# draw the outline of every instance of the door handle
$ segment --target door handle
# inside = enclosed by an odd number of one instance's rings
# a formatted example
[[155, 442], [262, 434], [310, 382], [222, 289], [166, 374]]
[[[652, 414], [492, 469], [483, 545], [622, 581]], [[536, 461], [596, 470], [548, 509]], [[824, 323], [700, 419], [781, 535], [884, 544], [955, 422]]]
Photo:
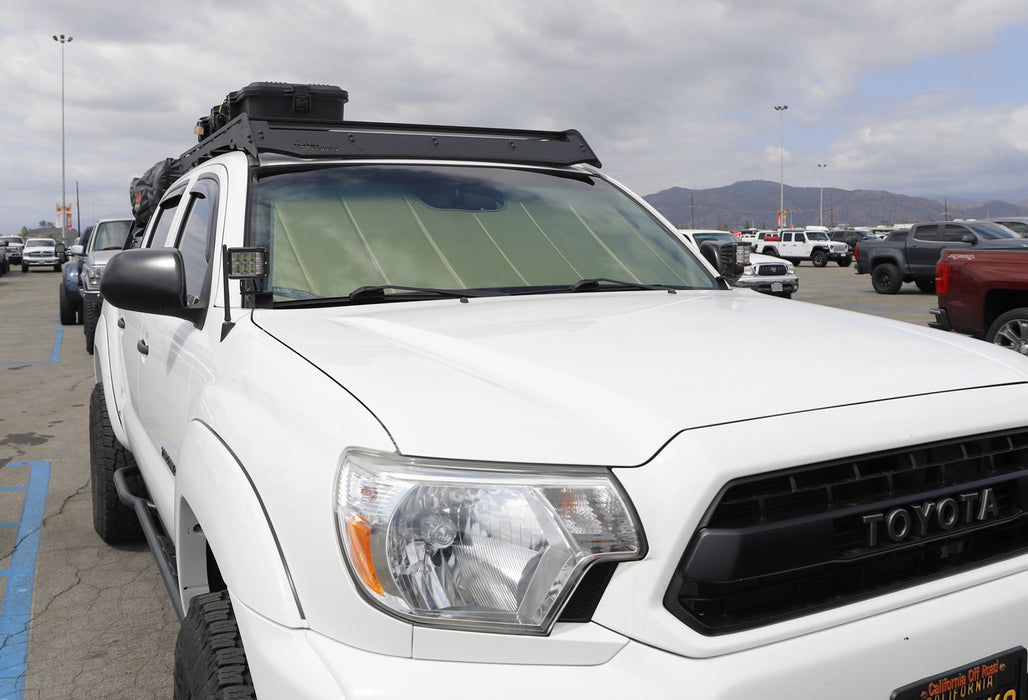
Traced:
[[149, 350], [148, 346], [144, 340], [140, 339], [137, 343], [137, 351], [144, 355], [148, 355]]
[[126, 327], [126, 323], [124, 319], [125, 318], [118, 318], [117, 323], [118, 328], [123, 329]]

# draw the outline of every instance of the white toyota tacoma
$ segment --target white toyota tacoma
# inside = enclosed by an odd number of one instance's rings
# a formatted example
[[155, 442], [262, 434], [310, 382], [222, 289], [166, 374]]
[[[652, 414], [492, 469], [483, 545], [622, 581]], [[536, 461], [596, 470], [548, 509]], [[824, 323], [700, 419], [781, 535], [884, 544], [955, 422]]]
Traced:
[[[114, 256], [103, 277], [90, 417], [94, 526], [108, 543], [147, 538], [183, 623], [176, 648], [175, 697], [348, 698], [822, 698], [863, 699], [1024, 698], [1028, 608], [1028, 362], [1014, 353], [940, 331], [734, 289], [645, 202], [600, 172], [597, 158], [577, 132], [535, 132], [342, 122], [332, 125], [285, 122], [244, 112], [177, 160], [183, 174], [164, 191], [140, 248]], [[795, 383], [810, 357], [833, 354], [841, 341], [856, 355], [889, 354], [862, 382]], [[786, 365], [762, 384], [775, 402], [747, 400], [753, 384], [744, 371], [755, 341], [774, 347]]]

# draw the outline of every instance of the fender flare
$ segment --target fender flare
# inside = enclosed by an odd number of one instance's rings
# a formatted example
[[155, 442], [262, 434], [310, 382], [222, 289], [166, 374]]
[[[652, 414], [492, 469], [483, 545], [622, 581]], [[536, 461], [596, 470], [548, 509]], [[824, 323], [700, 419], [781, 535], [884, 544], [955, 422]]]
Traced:
[[207, 548], [213, 554], [222, 578], [233, 597], [265, 617], [288, 627], [306, 627], [303, 611], [279, 542], [267, 511], [245, 467], [233, 451], [210, 425], [200, 420], [193, 420], [188, 425], [177, 467], [175, 508], [176, 552], [180, 594], [184, 610], [194, 596], [209, 592]]
[[905, 259], [900, 259], [900, 256], [892, 252], [885, 254], [877, 254], [872, 256], [867, 262], [869, 271], [884, 263], [890, 263], [896, 266], [900, 270], [901, 274], [906, 274], [906, 263]]
[[115, 389], [115, 379], [110, 356], [111, 351], [121, 351], [113, 347], [107, 332], [107, 322], [102, 315], [98, 320], [94, 334], [94, 351], [93, 356], [94, 382], [102, 385], [106, 404], [111, 424], [115, 437], [122, 445], [129, 447], [127, 432], [123, 423], [121, 409], [127, 397], [123, 383], [119, 381]]

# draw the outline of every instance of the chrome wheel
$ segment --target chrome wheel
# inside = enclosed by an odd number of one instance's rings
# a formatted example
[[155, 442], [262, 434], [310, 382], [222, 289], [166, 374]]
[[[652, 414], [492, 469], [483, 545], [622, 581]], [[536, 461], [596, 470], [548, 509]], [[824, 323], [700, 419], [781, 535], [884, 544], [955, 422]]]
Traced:
[[1014, 350], [1024, 355], [1028, 355], [1028, 319], [1012, 319], [1001, 327], [997, 332], [993, 340], [994, 343], [1003, 347]]

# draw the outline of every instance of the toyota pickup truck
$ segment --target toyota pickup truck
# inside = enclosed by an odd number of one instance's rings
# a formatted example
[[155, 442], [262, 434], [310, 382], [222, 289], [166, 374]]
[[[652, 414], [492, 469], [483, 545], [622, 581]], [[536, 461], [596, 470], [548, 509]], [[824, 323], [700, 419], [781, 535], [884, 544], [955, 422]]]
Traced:
[[[198, 125], [202, 140], [173, 161], [171, 184], [158, 195], [140, 246], [112, 257], [102, 278], [89, 415], [93, 526], [107, 543], [148, 542], [181, 622], [175, 653], [176, 697], [445, 699], [460, 698], [832, 698], [836, 700], [940, 698], [958, 685], [962, 698], [1024, 697], [1028, 635], [1028, 365], [1018, 355], [954, 333], [735, 289], [646, 202], [603, 172], [599, 158], [579, 132], [353, 122], [316, 108], [341, 96], [325, 86], [289, 86], [279, 110], [237, 91]], [[864, 381], [797, 381], [843, 340], [853, 354], [891, 353]], [[755, 343], [776, 349], [776, 366], [755, 384], [749, 371]]]
[[1028, 250], [1021, 248], [1008, 249], [944, 250], [936, 266], [936, 291], [938, 295], [938, 307], [929, 310], [935, 319], [928, 325], [936, 328], [964, 333], [1028, 355]]
[[858, 242], [855, 251], [857, 274], [870, 274], [873, 289], [880, 294], [896, 294], [904, 283], [913, 282], [923, 293], [935, 293], [935, 266], [944, 248], [977, 250], [998, 247], [1028, 246], [1028, 240], [1022, 239], [1005, 226], [985, 221], [945, 221], [916, 224], [909, 229], [896, 230], [882, 240], [865, 240]]

